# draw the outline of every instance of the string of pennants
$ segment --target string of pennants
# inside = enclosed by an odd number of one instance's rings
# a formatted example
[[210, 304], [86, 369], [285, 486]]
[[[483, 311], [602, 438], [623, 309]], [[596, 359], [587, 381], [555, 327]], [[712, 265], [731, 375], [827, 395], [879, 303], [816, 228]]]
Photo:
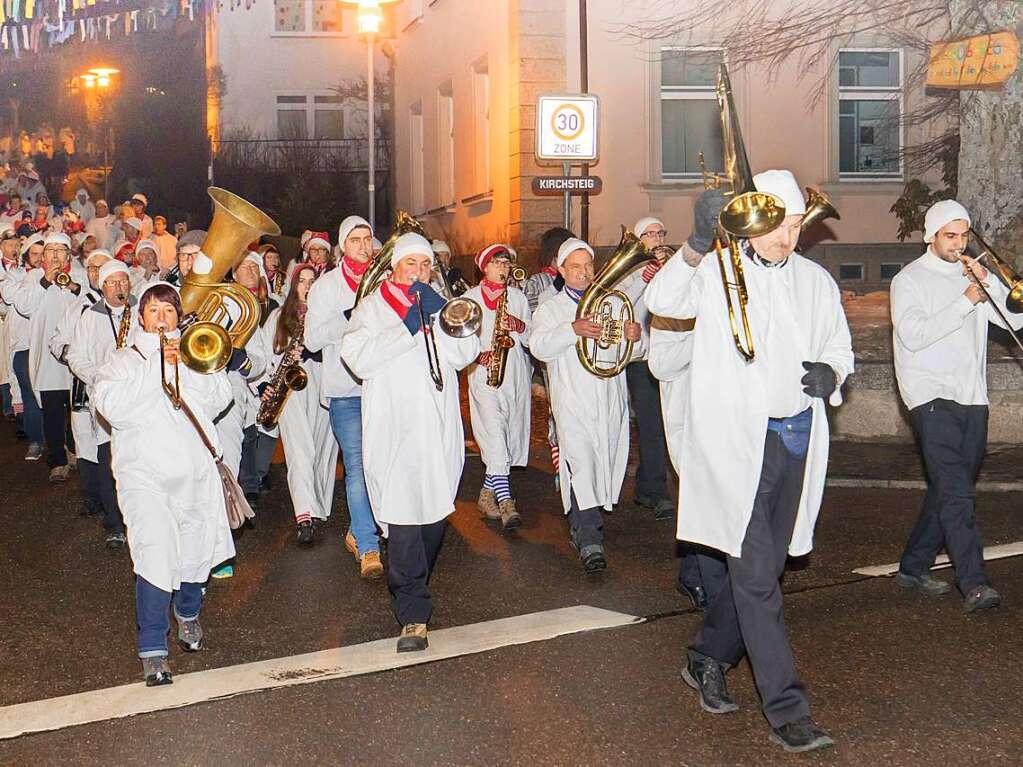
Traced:
[[[71, 42], [109, 40], [114, 36], [126, 36], [142, 31], [156, 30], [161, 23], [166, 24], [180, 19], [192, 21], [212, 7], [222, 9], [225, 4], [222, 0], [163, 0], [153, 3], [146, 3], [135, 0], [124, 2], [120, 0], [0, 0], [0, 54], [10, 54], [17, 57]], [[243, 7], [248, 10], [256, 0], [230, 0], [227, 4], [230, 10]]]

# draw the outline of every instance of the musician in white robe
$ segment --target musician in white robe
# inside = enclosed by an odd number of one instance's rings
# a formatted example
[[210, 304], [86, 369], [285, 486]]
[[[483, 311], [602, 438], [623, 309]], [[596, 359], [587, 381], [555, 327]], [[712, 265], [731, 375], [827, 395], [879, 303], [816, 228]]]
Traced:
[[[20, 283], [29, 272], [42, 264], [43, 235], [35, 234], [25, 239], [20, 248], [20, 264], [16, 265], [8, 258], [10, 245], [4, 244], [5, 257], [0, 264], [0, 301], [6, 308], [5, 327], [7, 331], [12, 374], [11, 381], [12, 405], [29, 442], [25, 460], [32, 461], [41, 459], [44, 453], [44, 437], [42, 412], [32, 390], [29, 368], [29, 343], [31, 320], [14, 307], [14, 297], [18, 291]], [[17, 240], [5, 240], [5, 242], [17, 242]]]
[[[598, 572], [607, 568], [601, 509], [611, 511], [618, 500], [625, 475], [629, 446], [628, 399], [624, 372], [605, 378], [588, 373], [579, 360], [576, 347], [577, 338], [589, 339], [591, 348], [601, 333], [601, 325], [590, 318], [576, 318], [578, 302], [594, 279], [594, 251], [585, 241], [573, 238], [560, 245], [557, 258], [558, 270], [565, 285], [557, 294], [540, 305], [533, 317], [530, 349], [536, 358], [546, 363], [549, 381], [548, 396], [556, 423], [561, 460], [559, 470], [562, 501], [569, 522], [571, 541], [578, 552], [586, 572]], [[636, 351], [642, 354], [641, 329], [637, 322], [625, 324], [623, 337], [634, 342]], [[616, 345], [600, 356], [599, 361], [606, 365], [620, 348]]]
[[[480, 335], [482, 351], [476, 363], [470, 367], [468, 378], [470, 416], [473, 436], [479, 447], [485, 470], [484, 483], [477, 503], [481, 516], [500, 521], [505, 532], [522, 526], [510, 485], [511, 467], [527, 465], [529, 445], [532, 365], [526, 347], [529, 337], [530, 311], [527, 297], [519, 288], [507, 286], [514, 256], [506, 246], [498, 244], [486, 247], [477, 254], [475, 261], [482, 275], [481, 283], [464, 294], [484, 308]], [[506, 350], [506, 361], [503, 381], [496, 387], [488, 384], [489, 369], [493, 361], [493, 344], [498, 306], [505, 301], [505, 329], [512, 346]]]
[[[477, 358], [480, 349], [478, 334], [459, 339], [449, 336], [431, 318], [443, 308], [444, 301], [428, 284], [434, 256], [428, 240], [411, 232], [398, 238], [392, 253], [393, 274], [355, 308], [341, 344], [341, 355], [352, 372], [363, 381], [363, 452], [365, 473], [372, 509], [388, 540], [388, 582], [395, 614], [402, 631], [398, 643], [398, 652], [423, 650], [428, 646], [427, 627], [432, 611], [432, 598], [427, 584], [441, 546], [447, 517], [451, 514], [464, 462], [464, 436], [460, 413], [458, 371]], [[426, 352], [427, 342], [436, 346], [438, 368], [431, 372]], [[427, 328], [422, 327], [420, 309], [427, 319]], [[442, 387], [439, 391], [433, 375], [439, 375]]]
[[747, 362], [734, 343], [716, 256], [703, 257], [711, 245], [723, 197], [710, 191], [696, 205], [696, 230], [686, 245], [656, 275], [646, 290], [647, 305], [656, 315], [696, 319], [682, 445], [677, 538], [720, 550], [728, 557], [729, 580], [706, 611], [703, 626], [691, 645], [682, 678], [699, 692], [703, 709], [722, 714], [737, 709], [725, 686], [724, 672], [748, 655], [774, 741], [791, 750], [808, 750], [828, 746], [833, 741], [811, 721], [808, 696], [796, 673], [783, 615], [780, 581], [787, 555], [800, 556], [810, 551], [826, 475], [829, 438], [825, 401], [841, 404], [840, 386], [853, 369], [851, 340], [836, 284], [822, 267], [794, 252], [806, 206], [799, 185], [789, 171], [768, 171], [753, 177], [758, 190], [780, 198], [787, 214], [779, 228], [739, 244], [749, 299], [747, 308], [755, 357]]
[[[178, 628], [178, 639], [187, 652], [202, 649], [203, 633], [199, 620], [203, 585], [215, 565], [233, 556], [235, 552], [227, 517], [222, 482], [213, 457], [198, 429], [217, 453], [220, 449], [212, 418], [231, 402], [232, 392], [226, 373], [198, 374], [180, 363], [178, 351], [181, 302], [174, 288], [164, 282], [150, 287], [139, 301], [140, 329], [134, 332], [131, 345], [115, 352], [97, 373], [94, 390], [96, 411], [108, 422], [113, 432], [112, 449], [118, 499], [127, 527], [129, 546], [136, 578], [136, 616], [138, 628], [138, 652], [147, 686], [171, 683], [166, 636], [172, 604]], [[160, 381], [175, 379], [175, 365], [180, 376], [180, 396], [196, 420], [192, 422], [184, 409], [176, 409]], [[167, 335], [166, 365], [161, 359], [160, 330]]]

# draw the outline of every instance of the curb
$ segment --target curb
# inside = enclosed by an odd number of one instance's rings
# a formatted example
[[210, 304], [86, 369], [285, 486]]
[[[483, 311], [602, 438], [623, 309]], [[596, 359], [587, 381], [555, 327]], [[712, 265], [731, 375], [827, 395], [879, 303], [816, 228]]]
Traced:
[[[928, 485], [922, 480], [902, 480], [850, 478], [834, 477], [826, 479], [826, 487], [865, 488], [901, 489], [926, 490]], [[975, 485], [978, 492], [1018, 492], [1023, 491], [1023, 482], [1017, 481], [980, 481]]]

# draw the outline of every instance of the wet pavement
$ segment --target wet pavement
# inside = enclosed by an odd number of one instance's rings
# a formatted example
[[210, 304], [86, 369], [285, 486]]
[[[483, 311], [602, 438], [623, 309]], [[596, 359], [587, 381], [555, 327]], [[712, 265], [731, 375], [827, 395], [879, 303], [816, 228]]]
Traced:
[[[434, 580], [435, 630], [582, 603], [650, 618], [639, 625], [580, 634], [397, 670], [270, 691], [174, 710], [0, 741], [0, 765], [413, 764], [435, 765], [818, 764], [852, 765], [1023, 764], [1023, 657], [1019, 637], [1023, 622], [1023, 558], [992, 561], [988, 571], [1006, 603], [989, 614], [966, 616], [956, 596], [933, 600], [896, 592], [891, 580], [854, 576], [853, 568], [896, 561], [923, 496], [918, 490], [835, 487], [827, 489], [815, 553], [793, 563], [785, 578], [786, 612], [799, 669], [810, 691], [816, 719], [838, 740], [837, 747], [817, 755], [790, 757], [769, 743], [747, 663], [728, 675], [741, 711], [716, 718], [700, 712], [694, 693], [677, 678], [680, 658], [700, 619], [674, 591], [676, 564], [672, 525], [623, 503], [605, 520], [610, 572], [586, 577], [567, 542], [566, 527], [538, 445], [535, 466], [512, 476], [526, 526], [517, 535], [505, 535], [478, 518], [473, 504], [483, 474], [479, 459], [471, 456]], [[4, 530], [0, 548], [0, 706], [136, 682], [140, 672], [134, 650], [133, 586], [128, 555], [105, 550], [98, 520], [79, 516], [76, 484], [49, 485], [45, 464], [25, 462], [8, 424], [0, 424], [0, 509]], [[392, 637], [397, 633], [383, 581], [363, 582], [340, 540], [346, 514], [340, 482], [334, 515], [310, 550], [296, 547], [282, 466], [273, 467], [274, 490], [265, 498], [254, 528], [241, 534], [235, 578], [211, 583], [203, 618], [210, 649], [189, 656], [172, 649], [171, 668], [179, 674]], [[1023, 540], [1022, 495], [1005, 491], [978, 496], [979, 515], [987, 545]], [[894, 466], [887, 449], [859, 445], [860, 465]]]

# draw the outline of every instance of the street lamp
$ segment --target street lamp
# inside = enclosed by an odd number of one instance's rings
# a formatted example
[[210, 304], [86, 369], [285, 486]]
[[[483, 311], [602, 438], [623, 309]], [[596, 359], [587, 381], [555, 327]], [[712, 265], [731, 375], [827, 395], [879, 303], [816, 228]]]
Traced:
[[368, 222], [375, 228], [375, 94], [374, 53], [376, 36], [379, 32], [382, 19], [382, 5], [398, 2], [401, 0], [340, 0], [345, 3], [357, 5], [358, 33], [366, 37], [368, 54], [367, 61], [368, 157]]
[[77, 76], [80, 81], [87, 88], [96, 93], [97, 103], [101, 108], [104, 127], [103, 145], [104, 151], [104, 198], [109, 196], [110, 163], [109, 158], [112, 128], [108, 123], [106, 105], [102, 97], [105, 91], [111, 87], [113, 76], [119, 73], [119, 69], [107, 66], [96, 66]]

